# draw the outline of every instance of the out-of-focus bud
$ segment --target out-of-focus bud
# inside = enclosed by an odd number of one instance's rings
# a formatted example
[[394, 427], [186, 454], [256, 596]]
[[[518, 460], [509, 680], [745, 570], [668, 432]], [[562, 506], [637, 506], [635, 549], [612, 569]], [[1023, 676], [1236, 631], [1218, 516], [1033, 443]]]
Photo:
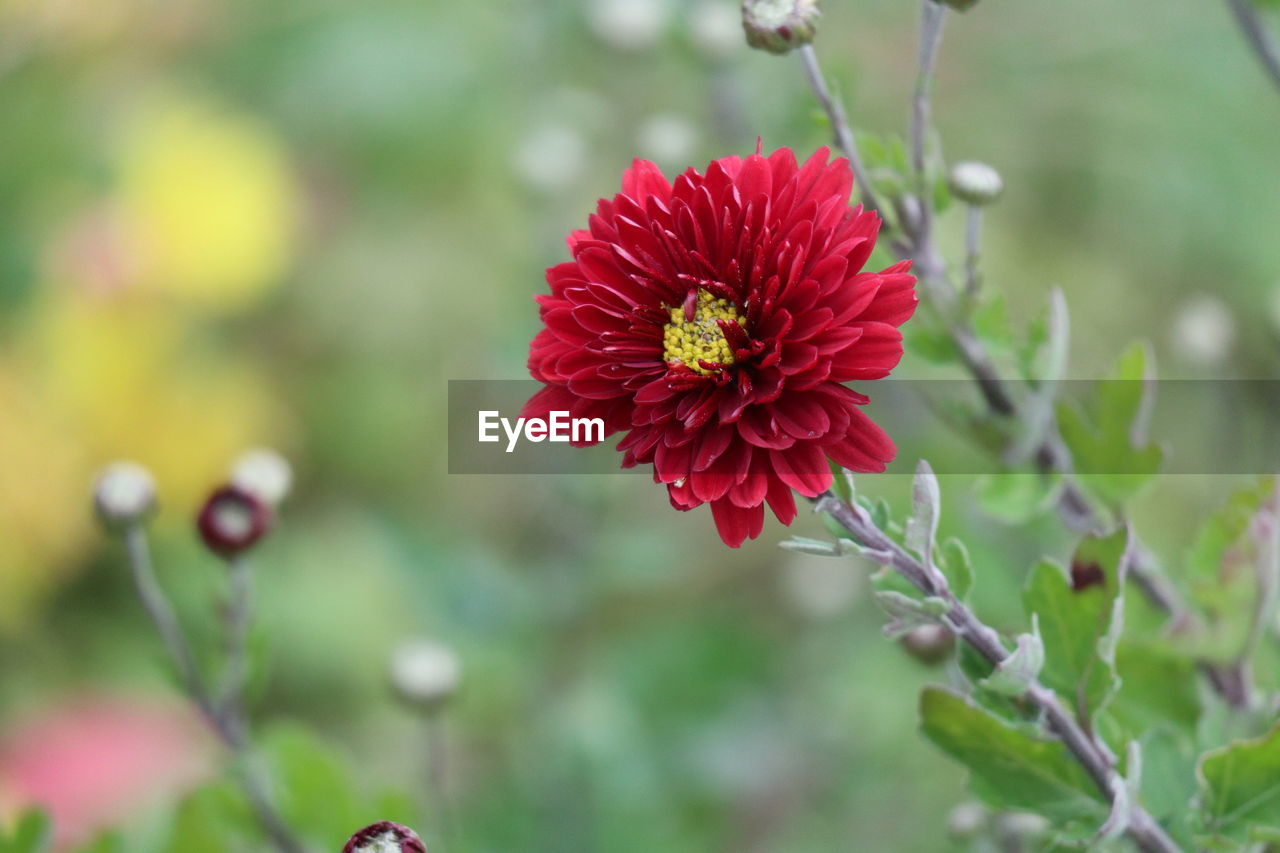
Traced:
[[285, 458], [275, 451], [265, 448], [255, 448], [242, 453], [232, 466], [231, 482], [235, 487], [251, 493], [271, 506], [278, 506], [289, 493], [293, 477], [291, 466]]
[[1000, 838], [1023, 843], [1043, 835], [1049, 830], [1049, 823], [1045, 818], [1037, 814], [1029, 812], [1007, 812], [997, 816], [996, 823], [997, 833]]
[[417, 834], [410, 828], [390, 821], [380, 821], [360, 830], [351, 837], [344, 847], [342, 853], [426, 853], [425, 846]]
[[655, 162], [661, 166], [670, 166], [686, 162], [691, 159], [699, 141], [697, 131], [691, 122], [680, 116], [672, 114], [661, 114], [650, 117], [638, 127], [636, 145], [640, 155]]
[[136, 463], [125, 461], [118, 461], [107, 466], [100, 474], [94, 486], [94, 504], [98, 517], [107, 529], [117, 531], [130, 525], [145, 521], [154, 511], [156, 504], [156, 490], [153, 478], [147, 470]]
[[813, 40], [820, 11], [817, 0], [742, 0], [742, 21], [748, 43], [751, 47], [779, 54], [784, 54]]
[[390, 662], [390, 676], [392, 685], [398, 695], [408, 704], [424, 710], [435, 710], [452, 696], [457, 689], [461, 678], [461, 664], [455, 652], [447, 646], [431, 640], [415, 639], [403, 643], [393, 651]]
[[253, 493], [233, 485], [227, 485], [218, 489], [208, 498], [197, 518], [197, 529], [206, 547], [225, 558], [232, 558], [250, 549], [270, 528], [273, 521], [273, 514], [269, 506]]
[[961, 803], [952, 809], [947, 818], [947, 831], [955, 840], [966, 840], [974, 838], [985, 830], [988, 819], [988, 810], [979, 803], [970, 801]]
[[657, 45], [667, 28], [672, 11], [670, 0], [590, 0], [586, 9], [589, 26], [596, 36], [613, 48], [624, 51], [638, 51], [650, 49]]
[[926, 624], [913, 629], [901, 638], [902, 646], [911, 656], [928, 665], [935, 665], [946, 659], [951, 653], [954, 646], [954, 636], [947, 628], [936, 624]]
[[958, 12], [964, 12], [976, 5], [979, 0], [936, 0], [936, 1]]
[[1170, 326], [1170, 348], [1184, 360], [1203, 367], [1212, 367], [1222, 363], [1229, 357], [1236, 341], [1236, 321], [1229, 307], [1217, 297], [1206, 294], [1191, 296], [1177, 311]]
[[948, 182], [952, 193], [966, 203], [977, 206], [990, 204], [999, 198], [1004, 188], [1003, 180], [997, 171], [989, 165], [975, 161], [964, 161], [955, 164], [949, 173]]

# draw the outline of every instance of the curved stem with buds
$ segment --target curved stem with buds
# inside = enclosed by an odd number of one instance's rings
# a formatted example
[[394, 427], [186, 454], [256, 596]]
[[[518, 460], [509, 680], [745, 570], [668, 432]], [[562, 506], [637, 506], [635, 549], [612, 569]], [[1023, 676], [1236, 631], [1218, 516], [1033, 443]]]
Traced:
[[249, 610], [247, 564], [232, 566], [233, 595], [228, 612], [228, 621], [233, 628], [231, 652], [228, 667], [231, 677], [225, 694], [216, 701], [201, 674], [175, 611], [155, 576], [145, 529], [141, 523], [133, 523], [123, 531], [127, 560], [141, 603], [152, 621], [176, 667], [185, 692], [233, 757], [242, 790], [259, 823], [279, 853], [307, 853], [273, 803], [269, 784], [258, 757], [251, 747], [241, 707], [245, 663], [243, 639], [248, 626]]
[[[826, 491], [815, 500], [815, 511], [827, 514], [849, 532], [855, 541], [880, 555], [879, 559], [903, 576], [924, 595], [943, 599], [949, 605], [945, 617], [949, 628], [993, 666], [998, 666], [1010, 656], [997, 632], [978, 618], [951, 590], [944, 575], [934, 565], [923, 563], [880, 529], [865, 510]], [[1083, 729], [1065, 708], [1055, 693], [1035, 680], [1022, 696], [1041, 713], [1047, 732], [1058, 738], [1087, 773], [1104, 797], [1114, 806], [1125, 784], [1107, 747]], [[1181, 848], [1139, 804], [1131, 803], [1126, 834], [1140, 849], [1149, 853], [1180, 853]]]

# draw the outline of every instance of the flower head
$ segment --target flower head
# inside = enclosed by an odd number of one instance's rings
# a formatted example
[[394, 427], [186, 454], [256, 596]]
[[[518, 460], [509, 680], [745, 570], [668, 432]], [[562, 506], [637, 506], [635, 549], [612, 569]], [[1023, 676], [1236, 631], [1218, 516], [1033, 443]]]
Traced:
[[197, 518], [197, 529], [206, 546], [217, 554], [226, 558], [234, 557], [248, 550], [270, 529], [273, 519], [272, 511], [266, 503], [254, 493], [234, 485], [228, 485], [215, 490], [205, 503]]
[[390, 821], [380, 821], [360, 830], [351, 837], [344, 847], [342, 853], [426, 853], [426, 848], [417, 834], [407, 827]]
[[427, 710], [436, 709], [457, 690], [461, 677], [461, 665], [457, 655], [451, 648], [440, 643], [425, 639], [416, 639], [404, 642], [394, 650], [390, 662], [390, 675], [393, 688], [407, 704]]
[[703, 174], [691, 168], [671, 183], [653, 163], [638, 159], [623, 177], [621, 194], [600, 203], [587, 228], [568, 236], [572, 259], [546, 271], [551, 293], [537, 297], [545, 326], [532, 342], [528, 369], [545, 386], [525, 405], [524, 416], [546, 418], [552, 410], [605, 420], [606, 434], [622, 433], [623, 467], [652, 464], [675, 509], [688, 510], [708, 502], [723, 541], [734, 547], [762, 532], [765, 503], [785, 525], [797, 514], [792, 490], [815, 497], [831, 485], [830, 460], [858, 472], [882, 471], [895, 454], [894, 444], [859, 408], [869, 400], [843, 383], [885, 377], [902, 356], [900, 325], [912, 315], [917, 301], [908, 261], [879, 272], [862, 272], [881, 224], [878, 215], [848, 205], [853, 177], [845, 159], [831, 161], [824, 147], [801, 165], [785, 147], [771, 154], [716, 159]]
[[99, 518], [108, 529], [116, 530], [145, 520], [154, 511], [156, 504], [156, 489], [154, 480], [149, 471], [136, 463], [125, 461], [118, 461], [107, 466], [98, 477], [94, 489], [94, 504]]

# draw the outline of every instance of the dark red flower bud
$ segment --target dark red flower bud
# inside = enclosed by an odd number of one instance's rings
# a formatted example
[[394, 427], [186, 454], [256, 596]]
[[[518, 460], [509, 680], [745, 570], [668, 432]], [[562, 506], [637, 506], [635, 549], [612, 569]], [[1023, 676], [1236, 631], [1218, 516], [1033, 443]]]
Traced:
[[362, 829], [353, 835], [344, 847], [342, 853], [426, 853], [426, 848], [417, 834], [407, 827], [390, 821], [380, 821]]
[[197, 518], [197, 528], [202, 539], [209, 549], [226, 558], [235, 557], [252, 547], [271, 527], [273, 520], [273, 513], [266, 503], [249, 491], [229, 485], [217, 489], [207, 500]]

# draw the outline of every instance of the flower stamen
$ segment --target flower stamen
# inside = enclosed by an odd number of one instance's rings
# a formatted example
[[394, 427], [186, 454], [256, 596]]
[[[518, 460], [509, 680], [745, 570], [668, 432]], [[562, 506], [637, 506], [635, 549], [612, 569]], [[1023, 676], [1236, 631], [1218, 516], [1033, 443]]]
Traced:
[[669, 308], [670, 322], [664, 327], [664, 360], [673, 367], [682, 364], [698, 374], [709, 375], [723, 370], [735, 363], [734, 346], [726, 333], [726, 328], [737, 327], [742, 333], [730, 332], [740, 342], [747, 337], [737, 307], [727, 299], [717, 297], [705, 289], [690, 290], [689, 296], [682, 305]]

